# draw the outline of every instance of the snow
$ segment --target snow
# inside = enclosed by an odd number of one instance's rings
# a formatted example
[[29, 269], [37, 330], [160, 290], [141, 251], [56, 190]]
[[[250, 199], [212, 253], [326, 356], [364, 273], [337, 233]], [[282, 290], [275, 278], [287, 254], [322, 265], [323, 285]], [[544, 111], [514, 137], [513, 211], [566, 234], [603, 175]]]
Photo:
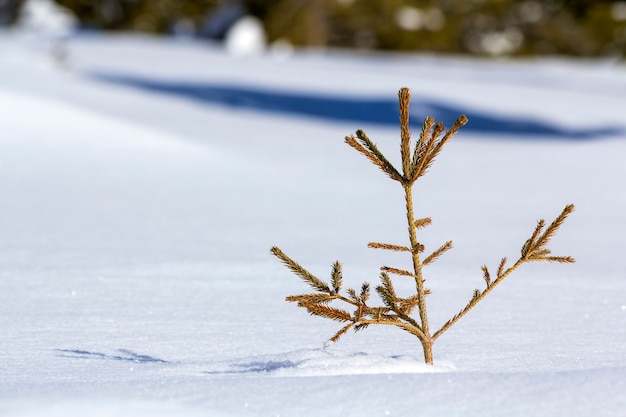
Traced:
[[[0, 35], [0, 329], [0, 415], [7, 416], [383, 416], [388, 415], [469, 416], [624, 415], [626, 401], [626, 285], [623, 256], [626, 231], [624, 181], [626, 69], [618, 62], [553, 60], [483, 61], [464, 58], [402, 55], [353, 55], [347, 52], [295, 52], [277, 59], [272, 55], [234, 56], [213, 45], [126, 35], [77, 35], [66, 40], [67, 56], [64, 66], [19, 32]], [[416, 187], [416, 210], [435, 221], [422, 235], [428, 249], [454, 239], [455, 248], [427, 269], [431, 321], [436, 328], [457, 312], [482, 283], [480, 265], [496, 266], [502, 256], [515, 257], [539, 218], [553, 219], [568, 202], [578, 207], [551, 244], [554, 254], [575, 256], [576, 265], [530, 264], [517, 272], [434, 344], [435, 366], [425, 366], [416, 339], [395, 329], [375, 328], [346, 336], [336, 345], [323, 344], [339, 328], [284, 302], [284, 296], [308, 290], [268, 252], [273, 244], [325, 279], [335, 258], [343, 262], [346, 285], [356, 287], [364, 280], [376, 283], [379, 265], [405, 263], [403, 256], [366, 249], [367, 241], [405, 241], [401, 189], [343, 143], [343, 137], [361, 127], [397, 162], [396, 90], [403, 85], [412, 88], [414, 132], [427, 112], [449, 121], [464, 112], [470, 120]], [[398, 291], [411, 291], [410, 283], [397, 282]]]
[[225, 48], [232, 54], [238, 56], [242, 56], [261, 53], [265, 48], [266, 42], [264, 30], [262, 22], [258, 19], [252, 16], [245, 16], [238, 20], [228, 31], [225, 38], [224, 43]]
[[75, 18], [69, 10], [59, 6], [50, 0], [28, 0], [24, 5], [20, 13], [19, 22], [19, 26], [25, 33], [34, 34], [39, 36], [60, 37], [67, 36], [72, 33], [77, 23]]

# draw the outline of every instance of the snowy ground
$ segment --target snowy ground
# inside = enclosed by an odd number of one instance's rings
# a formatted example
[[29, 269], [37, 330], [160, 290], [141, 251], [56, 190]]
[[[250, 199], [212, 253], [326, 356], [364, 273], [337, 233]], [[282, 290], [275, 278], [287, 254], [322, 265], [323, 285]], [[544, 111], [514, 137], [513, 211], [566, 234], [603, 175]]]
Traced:
[[[388, 416], [604, 416], [626, 416], [626, 220], [626, 163], [626, 67], [615, 63], [554, 60], [511, 62], [416, 56], [362, 56], [338, 52], [232, 57], [208, 45], [126, 36], [83, 36], [68, 40], [66, 61], [52, 60], [48, 45], [30, 37], [1, 34], [0, 45], [0, 416]], [[539, 218], [553, 219], [568, 202], [578, 207], [551, 245], [554, 254], [575, 256], [576, 265], [526, 265], [436, 343], [434, 368], [424, 365], [418, 341], [399, 330], [371, 328], [324, 349], [324, 342], [338, 327], [284, 302], [284, 297], [307, 289], [268, 253], [274, 244], [325, 279], [335, 258], [344, 262], [346, 285], [357, 286], [365, 280], [376, 283], [380, 264], [401, 264], [405, 259], [365, 248], [368, 241], [405, 241], [401, 189], [343, 143], [343, 137], [362, 127], [388, 153], [397, 152], [396, 90], [403, 85], [412, 88], [414, 132], [428, 113], [449, 123], [464, 112], [470, 120], [415, 189], [418, 214], [435, 220], [422, 238], [431, 250], [452, 238], [456, 247], [428, 270], [430, 317], [436, 328], [457, 312], [482, 283], [480, 265], [496, 266], [501, 256], [515, 257]]]

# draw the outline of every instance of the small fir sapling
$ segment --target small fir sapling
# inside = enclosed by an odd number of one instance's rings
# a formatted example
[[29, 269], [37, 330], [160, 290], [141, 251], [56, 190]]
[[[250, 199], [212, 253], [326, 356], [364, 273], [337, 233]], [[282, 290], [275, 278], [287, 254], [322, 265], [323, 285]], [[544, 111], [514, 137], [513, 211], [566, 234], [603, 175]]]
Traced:
[[[310, 314], [345, 323], [329, 341], [334, 342], [351, 329], [358, 332], [372, 325], [390, 325], [398, 327], [418, 338], [422, 346], [426, 364], [433, 364], [433, 344], [438, 338], [489, 294], [492, 290], [521, 265], [529, 262], [546, 261], [565, 263], [574, 263], [574, 258], [567, 256], [553, 256], [546, 246], [575, 207], [571, 204], [567, 205], [552, 223], [546, 227], [545, 220], [539, 220], [531, 236], [522, 246], [520, 258], [507, 268], [507, 258], [502, 258], [493, 277], [486, 266], [481, 266], [486, 288], [475, 289], [468, 304], [436, 331], [431, 332], [426, 301], [426, 296], [431, 292], [424, 284], [423, 268], [433, 262], [452, 247], [452, 241], [448, 241], [428, 255], [422, 258], [425, 247], [418, 241], [417, 231], [432, 224], [430, 217], [415, 219], [413, 207], [413, 184], [426, 173], [443, 147], [462, 125], [467, 124], [467, 118], [462, 114], [447, 132], [442, 122], [436, 123], [431, 116], [425, 119], [418, 141], [412, 150], [409, 129], [409, 109], [410, 93], [406, 87], [399, 90], [401, 151], [402, 170], [396, 169], [361, 129], [355, 135], [346, 137], [345, 142], [367, 158], [390, 178], [400, 184], [404, 190], [409, 243], [404, 245], [372, 242], [368, 244], [369, 248], [406, 252], [412, 259], [412, 271], [383, 265], [380, 274], [380, 283], [375, 289], [383, 304], [379, 306], [372, 306], [370, 302], [370, 283], [363, 283], [359, 292], [348, 287], [342, 295], [343, 280], [341, 264], [337, 261], [332, 265], [330, 284], [318, 278], [285, 254], [277, 247], [272, 247], [271, 252], [277, 257], [294, 273], [314, 289], [313, 293], [288, 296], [286, 300], [306, 309]], [[412, 278], [415, 283], [415, 294], [405, 298], [398, 296], [390, 275], [396, 275]], [[334, 301], [342, 303], [352, 311], [331, 306]]]

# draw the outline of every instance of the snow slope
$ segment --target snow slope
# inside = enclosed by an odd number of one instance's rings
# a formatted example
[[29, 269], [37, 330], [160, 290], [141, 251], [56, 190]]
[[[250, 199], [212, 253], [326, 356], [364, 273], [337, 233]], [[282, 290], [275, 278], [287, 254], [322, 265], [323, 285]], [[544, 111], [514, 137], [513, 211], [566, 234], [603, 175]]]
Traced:
[[[1, 34], [0, 39], [0, 338], [0, 416], [212, 415], [365, 416], [387, 415], [468, 416], [626, 415], [626, 269], [623, 263], [625, 223], [626, 69], [617, 63], [552, 60], [512, 62], [433, 57], [307, 52], [286, 56], [231, 57], [214, 46], [130, 36], [83, 35], [67, 40], [67, 61], [55, 63], [43, 44], [18, 34]], [[403, 242], [402, 191], [342, 142], [343, 137], [361, 127], [388, 153], [397, 151], [395, 93], [401, 85], [412, 88], [414, 131], [427, 113], [449, 122], [462, 112], [471, 119], [415, 190], [417, 211], [435, 222], [422, 236], [429, 249], [453, 238], [456, 247], [428, 270], [430, 316], [436, 328], [459, 310], [482, 283], [480, 265], [496, 266], [502, 255], [513, 259], [541, 216], [550, 220], [570, 201], [578, 207], [551, 245], [554, 253], [577, 257], [576, 265], [529, 265], [514, 275], [435, 344], [435, 367], [424, 366], [417, 340], [397, 330], [372, 328], [324, 348], [324, 342], [338, 328], [283, 302], [284, 297], [307, 289], [268, 253], [274, 244], [324, 278], [335, 258], [343, 261], [347, 286], [376, 281], [378, 266], [407, 260], [365, 248], [369, 240]], [[399, 289], [410, 291], [410, 283], [398, 283]]]

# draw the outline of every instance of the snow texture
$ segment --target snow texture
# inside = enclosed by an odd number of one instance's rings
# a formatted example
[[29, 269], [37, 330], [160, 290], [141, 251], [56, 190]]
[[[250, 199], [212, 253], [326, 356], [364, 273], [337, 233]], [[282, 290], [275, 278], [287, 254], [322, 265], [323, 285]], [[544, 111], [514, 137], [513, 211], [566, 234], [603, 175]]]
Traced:
[[[552, 60], [496, 61], [405, 55], [356, 55], [335, 51], [235, 57], [217, 46], [126, 35], [79, 34], [66, 39], [63, 60], [23, 33], [0, 33], [0, 415], [13, 417], [132, 416], [624, 416], [626, 408], [626, 269], [624, 265], [626, 149], [626, 68], [616, 62]], [[517, 272], [434, 344], [435, 366], [425, 366], [415, 338], [396, 329], [376, 328], [345, 336], [338, 345], [323, 345], [339, 326], [308, 315], [283, 298], [308, 289], [268, 252], [273, 244], [325, 279], [335, 258], [343, 262], [346, 286], [358, 287], [364, 280], [376, 283], [379, 265], [404, 263], [402, 256], [366, 249], [371, 240], [401, 243], [405, 238], [401, 189], [343, 143], [343, 137], [362, 127], [388, 155], [397, 153], [398, 134], [395, 92], [403, 85], [413, 89], [412, 131], [428, 113], [448, 124], [462, 112], [470, 119], [415, 189], [417, 215], [434, 218], [421, 237], [429, 250], [452, 238], [456, 247], [426, 270], [432, 324], [436, 328], [457, 312], [482, 284], [480, 265], [496, 268], [501, 256], [515, 257], [539, 218], [553, 219], [568, 202], [578, 207], [551, 244], [554, 254], [575, 256], [576, 265], [529, 264]], [[411, 292], [411, 283], [398, 280], [397, 291]]]

